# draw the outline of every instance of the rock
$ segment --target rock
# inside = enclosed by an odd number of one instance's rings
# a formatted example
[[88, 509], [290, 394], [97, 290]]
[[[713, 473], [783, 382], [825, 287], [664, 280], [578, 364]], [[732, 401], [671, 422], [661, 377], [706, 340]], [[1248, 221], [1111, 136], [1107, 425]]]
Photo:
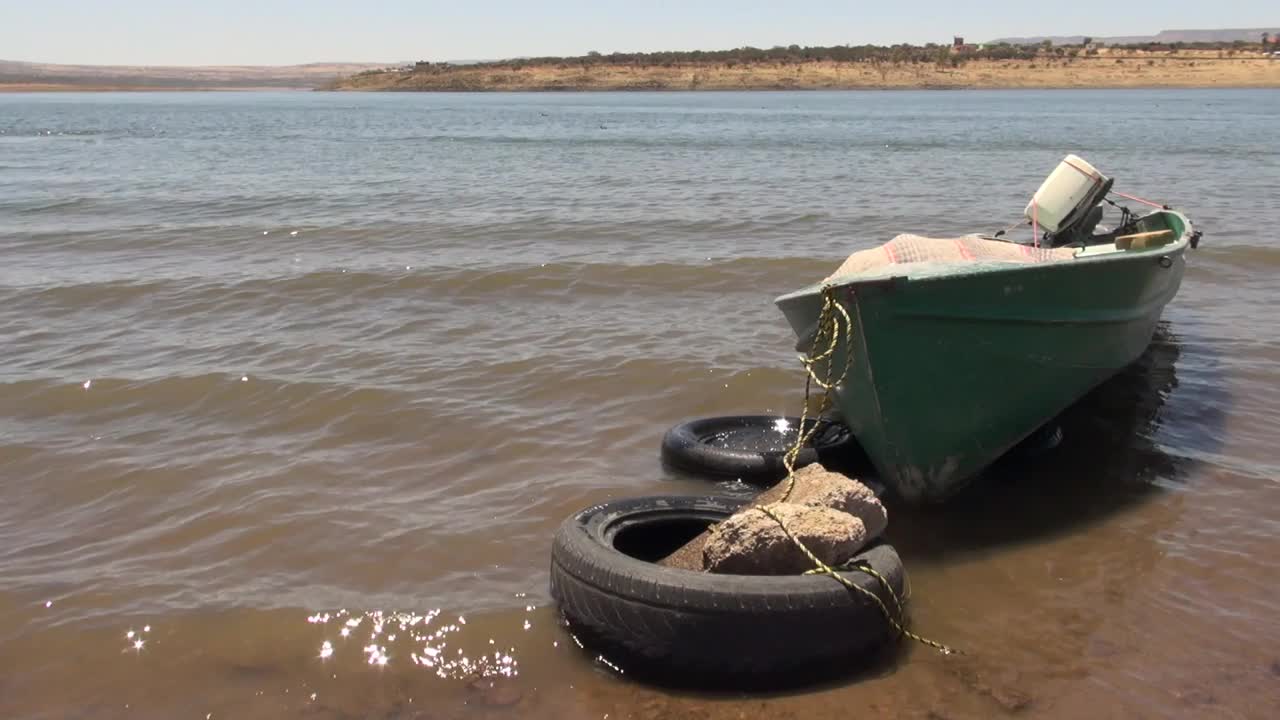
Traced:
[[670, 568], [694, 571], [700, 571], [704, 570], [703, 552], [707, 541], [710, 536], [710, 529], [697, 536], [692, 540], [670, 555], [660, 560], [658, 564]]
[[795, 486], [788, 501], [805, 505], [831, 508], [848, 513], [862, 520], [869, 539], [880, 536], [887, 527], [887, 512], [871, 488], [842, 474], [829, 471], [815, 463], [798, 470], [795, 475]]
[[[764, 575], [786, 575], [799, 574], [814, 568], [814, 564], [784, 532], [776, 520], [757, 509], [735, 514], [714, 527], [703, 549], [703, 563], [706, 571], [724, 574]], [[866, 529], [860, 519], [838, 510], [790, 503], [781, 503], [769, 506], [797, 539], [827, 565], [837, 565], [849, 559], [865, 544], [867, 537]]]
[[[868, 539], [880, 536], [887, 524], [887, 515], [872, 489], [860, 482], [843, 475], [825, 470], [820, 464], [812, 464], [796, 471], [794, 488], [788, 502], [813, 506], [825, 506], [828, 502], [862, 520]], [[711, 535], [714, 526], [657, 563], [663, 566], [694, 571], [704, 571], [705, 546]], [[752, 513], [754, 508], [779, 502], [786, 489], [786, 482], [781, 482], [762, 493], [737, 514]]]

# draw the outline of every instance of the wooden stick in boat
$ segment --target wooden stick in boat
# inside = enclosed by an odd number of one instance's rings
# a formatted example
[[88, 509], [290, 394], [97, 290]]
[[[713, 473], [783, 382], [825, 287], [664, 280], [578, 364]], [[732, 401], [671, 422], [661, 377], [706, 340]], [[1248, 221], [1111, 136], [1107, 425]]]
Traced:
[[1161, 230], [1145, 232], [1115, 237], [1117, 242], [1123, 241], [1130, 241], [1138, 239], [1144, 239], [1167, 235], [1172, 235], [1173, 231], [1169, 229], [1165, 229]]

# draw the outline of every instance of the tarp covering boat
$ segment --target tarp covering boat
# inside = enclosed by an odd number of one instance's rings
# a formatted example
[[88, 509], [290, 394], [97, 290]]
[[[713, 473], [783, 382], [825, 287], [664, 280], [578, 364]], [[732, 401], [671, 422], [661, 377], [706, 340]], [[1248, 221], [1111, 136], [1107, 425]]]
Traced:
[[853, 253], [827, 280], [832, 281], [859, 276], [887, 266], [929, 262], [952, 263], [995, 262], [1026, 264], [1070, 260], [1077, 254], [1075, 248], [1040, 248], [970, 235], [952, 238], [935, 238], [911, 234], [901, 234], [881, 246]]

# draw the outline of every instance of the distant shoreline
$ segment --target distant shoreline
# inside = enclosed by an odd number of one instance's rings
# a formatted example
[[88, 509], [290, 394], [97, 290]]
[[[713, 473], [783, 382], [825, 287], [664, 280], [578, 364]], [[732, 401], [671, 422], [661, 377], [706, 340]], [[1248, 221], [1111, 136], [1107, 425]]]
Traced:
[[280, 91], [313, 91], [315, 87], [299, 86], [295, 87], [281, 86], [165, 86], [103, 85], [63, 83], [0, 83], [0, 93], [58, 93], [81, 92], [106, 93], [115, 92], [208, 92], [212, 93], [244, 91], [255, 92]]
[[171, 66], [69, 65], [0, 60], [0, 92], [91, 92], [146, 91], [150, 92], [251, 90], [310, 90], [345, 76], [363, 71], [386, 68], [385, 64], [359, 63], [337, 63], [282, 66]]
[[424, 65], [413, 68], [373, 71], [342, 78], [320, 89], [340, 91], [467, 92], [524, 91], [637, 91], [953, 89], [1280, 88], [1280, 60], [1257, 54], [1251, 57], [1221, 57], [1211, 51], [1185, 51], [1176, 55], [1137, 52], [1100, 54], [1087, 57], [1051, 57], [969, 60], [962, 63], [845, 61], [718, 63], [672, 63], [657, 65], [580, 64], [571, 62], [526, 64], [516, 62], [475, 65]]
[[363, 64], [268, 67], [162, 67], [62, 66], [0, 61], [0, 93], [63, 92], [202, 92], [257, 91], [505, 92], [870, 90], [1230, 88], [1280, 88], [1280, 60], [1255, 49], [1221, 48], [992, 47], [974, 51], [950, 46], [830, 48], [716, 51], [526, 59], [469, 64], [423, 63], [399, 67]]

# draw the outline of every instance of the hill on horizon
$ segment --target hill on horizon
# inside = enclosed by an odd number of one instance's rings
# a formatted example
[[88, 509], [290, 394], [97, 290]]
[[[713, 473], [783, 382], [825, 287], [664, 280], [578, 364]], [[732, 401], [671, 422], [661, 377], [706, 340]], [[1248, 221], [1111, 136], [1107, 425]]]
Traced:
[[[117, 89], [121, 90], [208, 89], [313, 89], [327, 86], [343, 78], [369, 71], [389, 70], [413, 66], [406, 62], [382, 63], [333, 62], [274, 66], [254, 65], [234, 65], [168, 66], [63, 64], [0, 60], [0, 89]], [[1264, 32], [1280, 38], [1280, 27], [1256, 28], [1164, 30], [1154, 35], [1112, 36], [1091, 36], [1094, 41], [1111, 45], [1158, 43], [1229, 43], [1238, 41], [1257, 42]], [[1047, 40], [1059, 45], [1081, 44], [1086, 36], [1037, 36], [1000, 38], [988, 42], [1020, 45], [1035, 45]], [[443, 64], [461, 66], [494, 62], [481, 60], [456, 60]]]
[[1214, 30], [1195, 29], [1181, 30], [1164, 30], [1154, 35], [1112, 36], [1085, 36], [1081, 35], [1061, 36], [1006, 37], [988, 41], [990, 44], [1000, 43], [1032, 45], [1048, 40], [1057, 45], [1081, 44], [1085, 37], [1091, 37], [1093, 41], [1113, 45], [1156, 43], [1170, 44], [1176, 42], [1188, 43], [1199, 42], [1232, 42], [1239, 41], [1258, 42], [1262, 33], [1267, 32], [1274, 36], [1280, 33], [1280, 28], [1263, 28], [1218, 29]]
[[394, 66], [394, 63], [315, 63], [281, 66], [226, 65], [222, 66], [163, 66], [89, 65], [58, 64], [0, 60], [0, 85], [32, 85], [66, 87], [73, 90], [77, 86], [150, 89], [177, 88], [210, 89], [259, 88], [314, 88], [348, 75]]

